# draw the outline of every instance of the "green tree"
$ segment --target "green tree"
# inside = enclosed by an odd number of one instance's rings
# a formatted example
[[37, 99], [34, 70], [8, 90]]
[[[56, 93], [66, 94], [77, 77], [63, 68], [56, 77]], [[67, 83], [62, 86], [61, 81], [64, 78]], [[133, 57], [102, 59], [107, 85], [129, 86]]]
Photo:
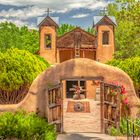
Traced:
[[29, 87], [32, 82], [36, 77], [39, 74], [45, 69], [50, 66], [49, 65], [46, 61], [46, 63], [37, 57], [29, 52], [24, 50], [19, 50], [16, 48], [13, 49], [8, 49], [5, 53], [1, 53], [0, 51], [0, 89], [0, 103], [13, 103], [17, 102], [22, 98], [24, 97], [27, 92]]
[[57, 35], [60, 36], [64, 35], [65, 33], [69, 32], [77, 27], [69, 24], [61, 24], [57, 30]]
[[89, 33], [95, 35], [96, 33], [94, 29], [89, 27], [85, 30]]
[[109, 5], [108, 3], [107, 12], [108, 10], [108, 15], [113, 16], [115, 16], [116, 17], [119, 10], [118, 5], [115, 3], [110, 3]]
[[38, 31], [34, 30], [30, 30], [25, 26], [21, 27], [17, 27], [15, 24], [6, 22], [4, 23], [0, 23], [0, 50], [1, 52], [5, 52], [7, 49], [12, 48], [16, 48], [20, 49], [27, 50], [32, 53], [35, 53], [39, 48], [39, 36]]
[[140, 88], [140, 57], [131, 57], [133, 58], [129, 58], [124, 60], [121, 60], [117, 59], [119, 60], [114, 59], [108, 62], [108, 64], [119, 68], [123, 70], [125, 72], [130, 76], [134, 83], [136, 90]]
[[117, 21], [117, 25], [115, 33], [115, 37], [116, 47], [115, 58], [121, 59], [125, 59], [131, 57], [140, 56], [140, 18], [140, 2], [139, 2], [135, 0], [117, 0], [117, 3], [111, 4], [108, 7], [108, 11], [109, 15], [114, 16], [115, 16]]

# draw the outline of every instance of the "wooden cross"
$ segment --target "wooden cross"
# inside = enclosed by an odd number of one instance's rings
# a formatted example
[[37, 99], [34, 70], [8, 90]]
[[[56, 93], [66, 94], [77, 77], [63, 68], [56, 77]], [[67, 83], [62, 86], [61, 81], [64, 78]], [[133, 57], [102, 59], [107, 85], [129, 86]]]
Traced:
[[44, 12], [48, 13], [45, 15], [49, 16], [50, 14], [50, 12], [53, 12], [49, 10], [51, 9], [47, 8], [48, 9]]
[[100, 13], [103, 15], [107, 15], [107, 8], [105, 6], [101, 11], [100, 9]]
[[80, 96], [81, 93], [86, 91], [87, 90], [83, 89], [85, 87], [81, 86], [73, 85], [73, 88], [70, 88], [70, 91], [75, 91], [73, 92], [77, 95], [77, 99], [78, 99], [82, 98]]

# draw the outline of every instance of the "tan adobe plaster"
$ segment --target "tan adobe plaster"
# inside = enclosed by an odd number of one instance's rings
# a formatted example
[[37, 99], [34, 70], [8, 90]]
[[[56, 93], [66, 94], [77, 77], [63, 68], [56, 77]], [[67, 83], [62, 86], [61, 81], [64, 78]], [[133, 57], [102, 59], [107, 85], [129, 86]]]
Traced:
[[92, 77], [103, 76], [104, 78], [104, 82], [121, 81], [122, 83], [126, 88], [127, 94], [127, 98], [128, 96], [130, 106], [131, 116], [136, 117], [137, 114], [139, 110], [138, 108], [140, 105], [140, 101], [137, 97], [134, 88], [133, 83], [129, 76], [126, 73], [119, 69], [111, 66], [94, 61], [89, 59], [79, 58], [78, 59], [74, 59], [66, 61], [48, 69], [47, 69], [38, 76], [33, 82], [26, 97], [25, 98], [21, 103], [14, 105], [0, 105], [0, 112], [10, 111], [14, 111], [18, 109], [22, 109], [27, 111], [30, 112], [36, 112], [41, 115], [47, 117], [47, 90], [51, 85], [56, 84], [60, 82], [60, 79], [65, 78], [65, 79], [79, 76], [80, 77]]
[[[115, 48], [114, 37], [114, 27], [111, 25], [102, 25], [98, 26], [98, 36], [97, 34], [98, 38], [97, 36], [98, 44], [96, 56], [96, 59], [103, 63], [106, 63], [107, 61], [112, 59], [113, 57], [114, 52]], [[103, 45], [102, 43], [103, 31], [109, 31], [109, 44], [107, 45]]]
[[[56, 62], [57, 57], [56, 52], [57, 54], [56, 49], [56, 33], [55, 29], [56, 30], [54, 26], [43, 26], [41, 27], [40, 28], [40, 56], [44, 58], [51, 64], [57, 63]], [[51, 49], [49, 49], [45, 48], [45, 34], [50, 34], [51, 36], [51, 42], [52, 40], [51, 45]]]

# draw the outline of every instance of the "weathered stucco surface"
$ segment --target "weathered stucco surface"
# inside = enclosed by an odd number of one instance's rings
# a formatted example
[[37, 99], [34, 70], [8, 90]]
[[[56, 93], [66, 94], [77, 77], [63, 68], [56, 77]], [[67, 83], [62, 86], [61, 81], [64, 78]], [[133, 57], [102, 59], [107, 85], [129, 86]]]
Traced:
[[121, 70], [117, 68], [100, 63], [89, 59], [81, 58], [77, 58], [79, 59], [74, 59], [66, 61], [62, 63], [48, 69], [41, 73], [33, 82], [31, 86], [27, 95], [23, 101], [18, 104], [14, 105], [0, 105], [0, 112], [9, 111], [14, 111], [18, 109], [23, 109], [29, 112], [39, 112], [37, 113], [43, 116], [47, 116], [47, 104], [46, 106], [47, 100], [46, 101], [47, 92], [47, 88], [54, 84], [60, 83], [60, 79], [65, 78], [65, 79], [79, 76], [82, 77], [90, 77], [103, 76], [105, 82], [109, 82], [109, 83], [114, 81], [117, 82], [121, 82], [126, 88], [127, 94], [129, 101], [130, 106], [131, 116], [136, 116], [139, 110], [138, 108], [140, 104], [140, 100], [137, 97], [134, 88], [133, 83], [129, 76], [124, 72]]

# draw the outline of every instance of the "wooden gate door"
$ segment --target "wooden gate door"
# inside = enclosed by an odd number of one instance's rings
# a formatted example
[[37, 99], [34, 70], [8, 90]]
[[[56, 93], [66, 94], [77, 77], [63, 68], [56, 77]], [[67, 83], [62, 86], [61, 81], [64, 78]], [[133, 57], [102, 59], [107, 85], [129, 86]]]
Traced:
[[103, 133], [107, 133], [108, 127], [109, 129], [112, 125], [113, 126], [117, 128], [119, 127], [120, 118], [121, 116], [120, 112], [121, 108], [120, 99], [121, 88], [122, 87], [111, 84], [103, 83], [102, 81], [101, 86], [101, 123], [102, 127], [101, 125], [102, 131]]
[[62, 84], [57, 84], [59, 85], [54, 85], [53, 87], [48, 89], [48, 109], [47, 114], [48, 112], [48, 121], [50, 124], [54, 124], [56, 127], [56, 131], [58, 132], [62, 132], [63, 130], [63, 101], [62, 88]]

